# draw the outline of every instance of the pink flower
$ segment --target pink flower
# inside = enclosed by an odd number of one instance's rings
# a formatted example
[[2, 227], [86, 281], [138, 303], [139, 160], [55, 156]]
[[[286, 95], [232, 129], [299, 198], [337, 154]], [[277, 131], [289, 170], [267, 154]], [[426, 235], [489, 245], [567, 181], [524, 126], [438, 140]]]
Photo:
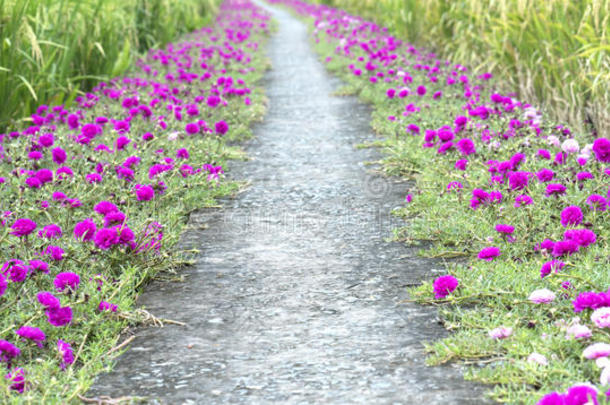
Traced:
[[597, 309], [592, 313], [591, 317], [591, 321], [599, 328], [606, 328], [610, 327], [610, 307], [603, 307], [598, 309]]
[[75, 359], [74, 357], [73, 350], [70, 344], [58, 338], [57, 345], [57, 349], [61, 357], [60, 369], [64, 370], [69, 364], [73, 364]]
[[588, 359], [595, 359], [603, 357], [608, 357], [610, 354], [610, 344], [604, 343], [594, 343], [585, 348], [583, 352], [583, 356]]
[[528, 356], [527, 361], [528, 363], [542, 365], [542, 366], [546, 366], [549, 364], [547, 358], [543, 355], [539, 353], [535, 352], [533, 352]]
[[513, 332], [513, 328], [509, 327], [500, 326], [500, 327], [494, 329], [490, 331], [489, 332], [488, 334], [491, 338], [496, 339], [503, 339], [507, 338], [511, 336]]
[[5, 375], [5, 379], [9, 380], [10, 385], [10, 389], [18, 392], [23, 393], [25, 389], [25, 372], [22, 368], [18, 367], [11, 371]]
[[59, 327], [64, 326], [68, 324], [72, 321], [72, 309], [69, 307], [61, 307], [59, 308], [49, 309], [45, 311], [49, 323], [55, 327]]
[[580, 339], [584, 339], [588, 338], [592, 336], [592, 330], [585, 325], [575, 324], [567, 328], [566, 334], [566, 338]]
[[101, 301], [98, 308], [100, 312], [106, 311], [115, 312], [117, 311], [118, 307], [116, 304], [113, 304], [105, 301]]
[[567, 206], [561, 213], [561, 225], [565, 227], [571, 226], [576, 226], [580, 224], [583, 219], [583, 215], [582, 211], [579, 206]]

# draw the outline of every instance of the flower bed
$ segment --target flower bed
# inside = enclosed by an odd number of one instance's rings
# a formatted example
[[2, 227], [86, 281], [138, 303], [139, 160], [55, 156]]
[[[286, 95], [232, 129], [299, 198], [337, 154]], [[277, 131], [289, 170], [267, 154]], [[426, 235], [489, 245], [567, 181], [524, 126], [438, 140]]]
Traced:
[[313, 40], [328, 67], [347, 81], [345, 92], [355, 94], [374, 104], [373, 127], [386, 138], [376, 144], [385, 150], [384, 168], [390, 174], [398, 174], [414, 179], [414, 185], [407, 195], [405, 207], [396, 212], [409, 220], [409, 226], [397, 231], [397, 238], [412, 242], [428, 239], [434, 246], [421, 254], [439, 258], [465, 257], [459, 264], [448, 263], [449, 273], [411, 291], [415, 300], [428, 304], [440, 305], [446, 328], [456, 332], [444, 340], [428, 345], [431, 365], [457, 360], [476, 365], [468, 370], [467, 378], [495, 385], [492, 397], [500, 401], [583, 404], [588, 400], [596, 402], [610, 386], [609, 337], [610, 318], [609, 227], [610, 140], [572, 132], [566, 126], [549, 121], [539, 110], [511, 94], [498, 94], [491, 74], [472, 75], [466, 67], [441, 59], [389, 34], [386, 29], [342, 11], [295, 0], [273, 0], [312, 20]]
[[0, 383], [5, 398], [37, 402], [69, 402], [87, 390], [93, 376], [108, 366], [121, 329], [138, 319], [132, 307], [142, 284], [159, 271], [175, 268], [183, 261], [183, 254], [173, 252], [190, 210], [214, 205], [216, 198], [234, 192], [238, 185], [223, 178], [223, 167], [227, 159], [242, 156], [238, 148], [227, 146], [227, 140], [238, 140], [250, 135], [249, 125], [261, 116], [264, 109], [261, 89], [255, 86], [266, 64], [260, 48], [268, 33], [268, 16], [247, 0], [227, 0], [220, 8], [215, 23], [161, 49], [150, 50], [128, 76], [101, 83], [78, 100], [78, 108], [69, 111], [62, 106], [40, 106], [28, 128], [0, 135], [0, 192], [2, 196], [0, 239], [0, 360], [6, 368]]

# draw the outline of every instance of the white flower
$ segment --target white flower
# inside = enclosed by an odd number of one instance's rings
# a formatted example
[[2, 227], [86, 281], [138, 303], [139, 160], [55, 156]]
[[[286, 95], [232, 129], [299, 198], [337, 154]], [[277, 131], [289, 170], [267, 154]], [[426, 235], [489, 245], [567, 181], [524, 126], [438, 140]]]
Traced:
[[546, 357], [545, 356], [541, 354], [536, 352], [533, 352], [528, 356], [527, 361], [529, 363], [536, 364], [544, 366], [548, 366], [548, 361]]
[[530, 295], [528, 299], [533, 302], [536, 303], [549, 303], [553, 301], [556, 297], [556, 295], [551, 291], [545, 288], [546, 289], [540, 289], [533, 291]]
[[513, 331], [512, 327], [507, 327], [501, 326], [492, 330], [488, 333], [491, 338], [496, 339], [503, 339], [508, 337], [512, 335]]
[[580, 148], [579, 147], [579, 143], [574, 139], [567, 139], [562, 143], [561, 148], [565, 153], [571, 154], [578, 153]]
[[591, 320], [597, 327], [602, 328], [606, 328], [610, 327], [610, 307], [604, 307], [597, 309], [593, 312], [591, 316]]

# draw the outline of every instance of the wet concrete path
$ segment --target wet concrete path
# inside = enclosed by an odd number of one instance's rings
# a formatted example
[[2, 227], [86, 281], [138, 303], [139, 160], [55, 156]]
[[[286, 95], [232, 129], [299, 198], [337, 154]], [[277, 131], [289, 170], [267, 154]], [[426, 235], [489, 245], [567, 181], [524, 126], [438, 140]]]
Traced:
[[137, 330], [137, 338], [119, 361], [113, 373], [99, 377], [90, 395], [145, 395], [154, 403], [387, 403], [465, 404], [480, 403], [481, 388], [464, 382], [458, 369], [450, 367], [425, 367], [422, 342], [439, 338], [444, 334], [433, 309], [397, 303], [406, 297], [405, 286], [441, 272], [441, 266], [417, 258], [413, 251], [401, 245], [384, 242], [396, 225], [388, 212], [403, 203], [407, 186], [373, 175], [363, 162], [380, 158], [375, 150], [356, 150], [353, 145], [375, 138], [369, 127], [370, 111], [354, 99], [330, 96], [340, 83], [328, 75], [310, 48], [306, 27], [286, 12], [269, 8], [279, 23], [279, 30], [268, 47], [274, 69], [267, 74], [265, 86], [271, 103], [265, 121], [256, 128], [256, 138], [246, 146], [252, 161], [232, 164], [231, 177], [251, 180], [253, 185], [236, 199], [226, 201], [225, 209], [200, 212], [190, 218], [195, 228], [206, 223], [207, 229], [190, 231], [184, 237], [183, 247], [194, 247], [203, 251], [196, 265], [185, 270], [186, 283], [152, 283], [139, 302], [155, 315], [188, 323], [187, 327], [173, 326]]

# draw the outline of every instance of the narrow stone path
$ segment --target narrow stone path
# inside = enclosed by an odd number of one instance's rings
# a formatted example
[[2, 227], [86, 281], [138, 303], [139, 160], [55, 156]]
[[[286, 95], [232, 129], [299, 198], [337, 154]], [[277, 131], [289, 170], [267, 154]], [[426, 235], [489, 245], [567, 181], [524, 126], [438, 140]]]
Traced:
[[279, 23], [279, 30], [269, 45], [273, 68], [267, 75], [265, 83], [271, 106], [264, 122], [256, 128], [256, 138], [246, 146], [252, 161], [232, 164], [231, 176], [252, 180], [252, 186], [235, 200], [226, 201], [226, 209], [201, 212], [190, 218], [194, 226], [206, 224], [207, 228], [185, 234], [184, 246], [203, 250], [197, 265], [185, 270], [186, 283], [152, 283], [139, 302], [155, 315], [185, 322], [187, 327], [171, 326], [138, 330], [130, 349], [121, 357], [113, 373], [99, 377], [90, 395], [126, 395], [148, 396], [151, 403], [355, 403], [456, 404], [481, 403], [481, 388], [463, 381], [460, 371], [451, 367], [425, 367], [422, 342], [444, 335], [433, 309], [397, 303], [406, 297], [405, 285], [434, 276], [434, 262], [418, 260], [413, 251], [401, 245], [384, 242], [394, 226], [388, 212], [403, 203], [407, 185], [386, 180], [369, 172], [363, 162], [380, 158], [374, 150], [356, 150], [353, 145], [375, 138], [369, 129], [370, 111], [354, 99], [330, 96], [340, 84], [326, 73], [310, 48], [306, 27], [284, 11], [269, 8]]

